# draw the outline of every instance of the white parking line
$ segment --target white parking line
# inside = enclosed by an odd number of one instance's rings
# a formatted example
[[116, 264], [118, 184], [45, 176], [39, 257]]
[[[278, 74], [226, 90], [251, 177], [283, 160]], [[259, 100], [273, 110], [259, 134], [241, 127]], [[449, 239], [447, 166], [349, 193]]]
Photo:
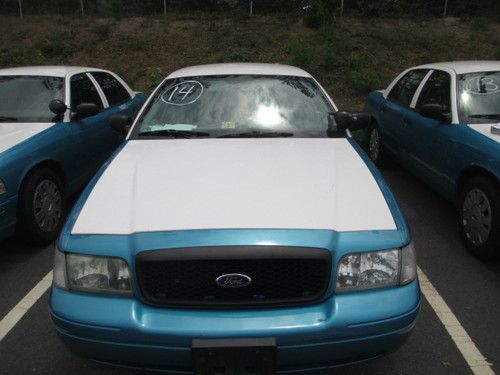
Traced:
[[458, 320], [446, 303], [436, 290], [422, 270], [418, 267], [418, 274], [422, 293], [451, 337], [472, 371], [476, 375], [495, 375], [486, 359], [480, 352]]
[[[472, 371], [476, 375], [495, 375], [490, 364], [478, 349], [449, 307], [431, 283], [423, 271], [418, 267], [418, 272], [422, 293], [451, 337]], [[53, 274], [51, 270], [10, 312], [0, 321], [0, 341], [8, 334], [26, 313], [49, 288], [52, 282]]]
[[0, 342], [8, 334], [21, 319], [26, 313], [47, 290], [48, 290], [52, 283], [52, 270], [20, 301], [12, 310], [10, 310], [7, 314], [0, 322]]

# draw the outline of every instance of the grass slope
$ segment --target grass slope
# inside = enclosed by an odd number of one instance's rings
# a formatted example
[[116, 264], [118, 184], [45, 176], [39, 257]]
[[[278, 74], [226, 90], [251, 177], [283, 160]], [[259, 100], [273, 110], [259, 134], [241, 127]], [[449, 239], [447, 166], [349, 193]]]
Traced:
[[500, 59], [500, 24], [488, 20], [432, 19], [427, 20], [347, 18], [337, 19], [328, 25], [316, 30], [308, 28], [297, 18], [273, 16], [256, 16], [252, 18], [225, 18], [212, 15], [180, 16], [171, 15], [165, 19], [152, 18], [106, 19], [58, 17], [29, 17], [23, 20], [12, 17], [0, 17], [0, 67], [46, 64], [67, 64], [96, 66], [116, 71], [137, 90], [148, 91], [172, 70], [189, 65], [219, 62], [258, 62], [285, 63], [300, 66], [313, 74], [332, 95], [341, 109], [362, 110], [364, 98], [369, 90], [384, 88], [401, 69], [417, 64], [436, 61], [470, 59]]

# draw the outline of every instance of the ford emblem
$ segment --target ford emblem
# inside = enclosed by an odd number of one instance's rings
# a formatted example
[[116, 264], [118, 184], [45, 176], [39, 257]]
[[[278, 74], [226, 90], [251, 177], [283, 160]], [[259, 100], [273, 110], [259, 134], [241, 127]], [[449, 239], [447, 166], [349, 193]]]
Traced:
[[233, 273], [231, 274], [225, 274], [217, 277], [216, 282], [219, 286], [226, 288], [239, 288], [247, 286], [253, 281], [248, 275], [240, 274]]

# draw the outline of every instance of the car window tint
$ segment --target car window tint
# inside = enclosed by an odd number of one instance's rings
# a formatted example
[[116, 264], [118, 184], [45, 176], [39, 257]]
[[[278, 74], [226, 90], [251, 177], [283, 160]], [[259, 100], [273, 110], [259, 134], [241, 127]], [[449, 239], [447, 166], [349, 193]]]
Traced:
[[98, 92], [95, 86], [87, 75], [85, 73], [74, 75], [71, 79], [70, 83], [71, 91], [71, 108], [76, 108], [76, 106], [82, 103], [93, 103], [97, 105], [100, 109], [103, 109], [103, 104]]
[[440, 104], [444, 106], [449, 112], [451, 105], [451, 78], [449, 74], [445, 72], [441, 71], [435, 71], [426, 83], [418, 100], [416, 108], [418, 111], [424, 104]]
[[425, 76], [429, 70], [418, 70], [413, 70], [409, 72], [400, 79], [391, 91], [388, 97], [388, 99], [399, 104], [403, 106], [409, 106], [418, 87]]
[[92, 75], [96, 80], [102, 89], [107, 99], [110, 106], [118, 105], [130, 99], [130, 96], [128, 92], [118, 80], [110, 74], [105, 72], [91, 72]]

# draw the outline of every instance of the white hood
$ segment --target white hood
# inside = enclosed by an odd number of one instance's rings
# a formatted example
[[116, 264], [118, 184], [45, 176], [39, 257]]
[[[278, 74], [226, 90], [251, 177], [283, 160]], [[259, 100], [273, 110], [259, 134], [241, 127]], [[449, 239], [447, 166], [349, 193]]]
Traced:
[[209, 229], [318, 229], [343, 231], [396, 229], [395, 222], [377, 183], [360, 157], [346, 139], [191, 139], [130, 141], [108, 167], [91, 192], [73, 228], [73, 234], [127, 234], [138, 232]]
[[469, 124], [468, 126], [472, 129], [493, 140], [499, 143], [500, 143], [500, 134], [496, 134], [492, 133], [491, 129], [493, 125], [500, 125], [498, 124]]
[[0, 153], [5, 151], [11, 148], [29, 138], [45, 130], [54, 124], [50, 123], [4, 123], [0, 122]]

